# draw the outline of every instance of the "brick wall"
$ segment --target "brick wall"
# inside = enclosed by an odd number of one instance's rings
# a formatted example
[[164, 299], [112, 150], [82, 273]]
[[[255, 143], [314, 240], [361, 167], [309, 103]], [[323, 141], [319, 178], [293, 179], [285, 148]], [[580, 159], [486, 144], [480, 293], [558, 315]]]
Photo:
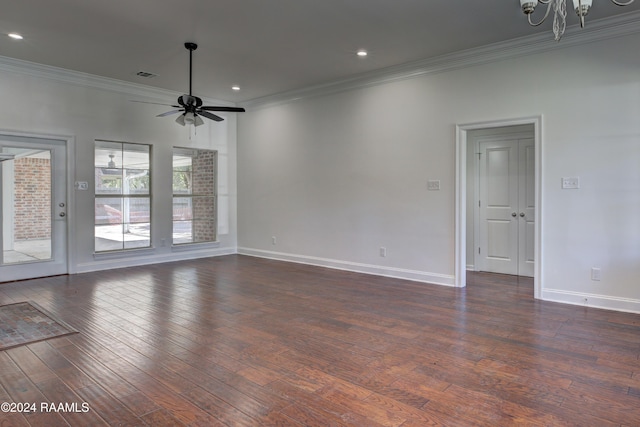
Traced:
[[14, 211], [14, 237], [15, 241], [35, 239], [45, 239], [51, 237], [51, 168], [49, 159], [33, 158], [24, 157], [14, 160], [14, 182], [15, 188]]
[[215, 202], [216, 186], [215, 182], [216, 164], [216, 151], [198, 151], [196, 156], [192, 160], [192, 194], [197, 195], [193, 200], [193, 242], [215, 241], [216, 237]]

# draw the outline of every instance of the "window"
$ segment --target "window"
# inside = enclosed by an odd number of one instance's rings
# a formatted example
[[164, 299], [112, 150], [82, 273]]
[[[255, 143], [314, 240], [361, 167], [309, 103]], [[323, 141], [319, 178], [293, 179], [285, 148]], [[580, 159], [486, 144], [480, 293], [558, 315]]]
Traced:
[[104, 141], [96, 141], [95, 146], [95, 251], [100, 252], [149, 247], [151, 243], [150, 234], [151, 219], [150, 180], [150, 145]]
[[209, 150], [173, 148], [173, 244], [177, 245], [182, 244], [208, 242], [216, 241], [217, 235], [216, 225], [217, 221], [216, 175], [217, 157], [217, 152]]

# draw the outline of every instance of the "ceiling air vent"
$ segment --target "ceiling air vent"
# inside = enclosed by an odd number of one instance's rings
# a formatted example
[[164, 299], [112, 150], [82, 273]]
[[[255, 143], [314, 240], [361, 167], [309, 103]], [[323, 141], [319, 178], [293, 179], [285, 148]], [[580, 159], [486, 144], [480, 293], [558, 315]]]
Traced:
[[155, 74], [143, 71], [138, 71], [136, 74], [137, 76], [145, 78], [152, 78], [158, 76]]

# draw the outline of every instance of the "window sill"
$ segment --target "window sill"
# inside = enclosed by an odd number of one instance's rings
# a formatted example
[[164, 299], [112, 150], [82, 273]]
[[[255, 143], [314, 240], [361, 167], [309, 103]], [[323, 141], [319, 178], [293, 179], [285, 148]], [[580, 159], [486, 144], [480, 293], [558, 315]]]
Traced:
[[177, 245], [172, 245], [171, 248], [172, 252], [180, 252], [196, 250], [211, 249], [220, 247], [220, 241], [216, 241], [214, 242], [190, 243], [181, 244]]
[[149, 255], [155, 253], [155, 247], [147, 247], [145, 248], [136, 248], [119, 250], [102, 252], [93, 252], [94, 259], [115, 259], [128, 257], [132, 256], [143, 255]]

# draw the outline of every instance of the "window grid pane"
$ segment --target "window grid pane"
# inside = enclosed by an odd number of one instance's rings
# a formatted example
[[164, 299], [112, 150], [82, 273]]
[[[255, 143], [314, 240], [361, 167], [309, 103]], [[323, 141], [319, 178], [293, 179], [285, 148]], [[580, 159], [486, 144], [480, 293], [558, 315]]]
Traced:
[[150, 146], [145, 145], [104, 141], [96, 141], [95, 158], [95, 252], [113, 251], [151, 246], [150, 234], [151, 224], [150, 173]]

